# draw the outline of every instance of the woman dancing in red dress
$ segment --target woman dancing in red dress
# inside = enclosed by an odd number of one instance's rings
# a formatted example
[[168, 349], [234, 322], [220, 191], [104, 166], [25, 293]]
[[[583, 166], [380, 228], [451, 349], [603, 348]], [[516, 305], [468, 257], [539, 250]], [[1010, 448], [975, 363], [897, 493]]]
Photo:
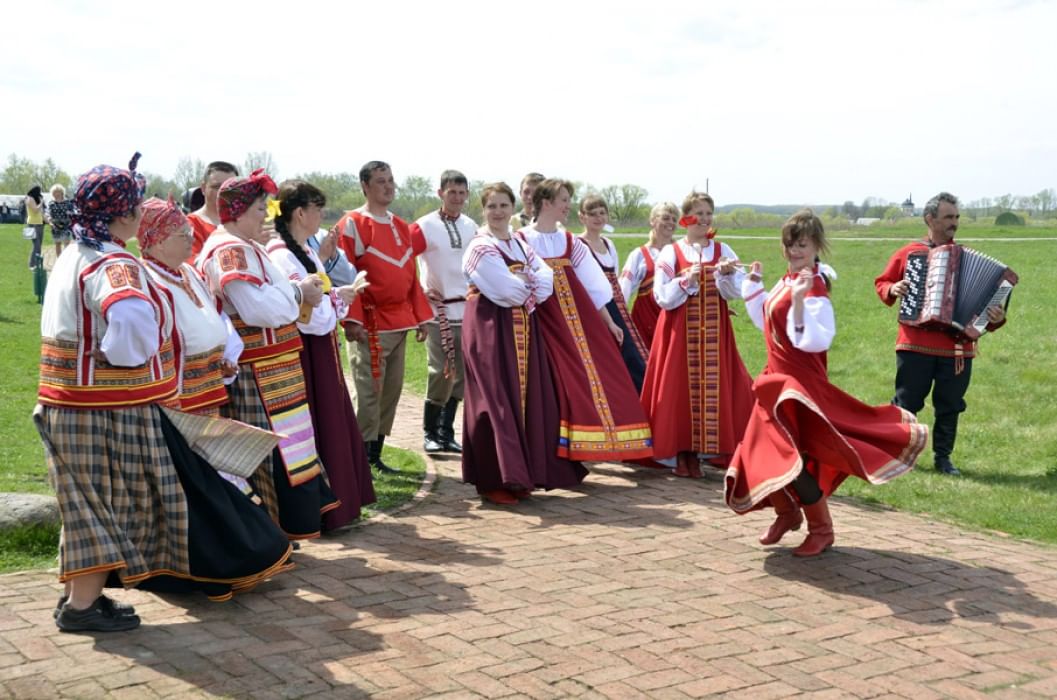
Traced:
[[767, 347], [767, 365], [753, 386], [756, 401], [746, 432], [726, 474], [725, 502], [739, 515], [771, 504], [778, 516], [760, 538], [761, 544], [776, 544], [787, 531], [799, 529], [806, 514], [809, 534], [793, 555], [818, 556], [835, 542], [827, 498], [849, 474], [876, 484], [884, 483], [910, 470], [927, 442], [927, 427], [917, 423], [912, 413], [892, 405], [868, 406], [827, 381], [827, 352], [835, 335], [834, 311], [828, 294], [832, 270], [818, 264], [818, 253], [828, 250], [822, 222], [807, 208], [793, 215], [782, 228], [783, 255], [789, 263], [786, 275], [766, 295], [760, 279], [760, 263], [754, 262], [742, 287], [747, 309], [754, 323], [763, 330]]

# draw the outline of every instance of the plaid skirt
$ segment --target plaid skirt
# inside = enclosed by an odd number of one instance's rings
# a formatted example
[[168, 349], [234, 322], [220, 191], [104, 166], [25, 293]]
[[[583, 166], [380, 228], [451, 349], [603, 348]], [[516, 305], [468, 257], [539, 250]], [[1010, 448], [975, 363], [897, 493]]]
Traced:
[[[340, 502], [334, 495], [322, 472], [309, 480], [296, 486], [290, 484], [278, 450], [273, 450], [270, 457], [264, 460], [249, 482], [262, 501], [269, 514], [291, 540], [318, 538], [321, 533], [322, 515], [340, 506]], [[229, 403], [221, 409], [225, 416], [271, 431], [271, 424], [254, 377], [252, 365], [240, 364], [239, 378], [228, 386]]]
[[221, 601], [291, 567], [288, 561], [291, 551], [285, 536], [265, 514], [203, 460], [156, 405], [89, 411], [38, 405], [33, 417], [45, 446], [51, 483], [55, 489], [64, 525], [60, 542], [60, 580], [65, 581], [79, 575], [108, 572], [106, 586], [135, 586], [154, 591], [186, 592], [199, 591]]
[[115, 571], [124, 585], [134, 585], [160, 570], [190, 575], [188, 551], [188, 510], [184, 494], [161, 429], [158, 407], [147, 405], [114, 410], [80, 410], [38, 405], [33, 417], [44, 444], [51, 483], [56, 493], [62, 519], [63, 535], [60, 545], [60, 580], [65, 581], [74, 576], [105, 571]]

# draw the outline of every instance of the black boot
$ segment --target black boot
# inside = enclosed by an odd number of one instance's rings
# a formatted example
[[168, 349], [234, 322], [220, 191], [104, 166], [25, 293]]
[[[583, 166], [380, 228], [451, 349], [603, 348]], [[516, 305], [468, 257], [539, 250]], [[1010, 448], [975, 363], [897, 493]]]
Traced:
[[373, 468], [380, 472], [392, 474], [398, 473], [398, 470], [391, 468], [382, 461], [381, 455], [385, 437], [380, 435], [376, 440], [366, 442], [369, 462]]
[[454, 423], [457, 411], [459, 400], [453, 397], [449, 399], [443, 408], [440, 415], [440, 421], [437, 433], [444, 452], [458, 453], [462, 453], [462, 446], [455, 440]]
[[813, 466], [811, 457], [806, 454], [802, 454], [803, 468], [793, 482], [792, 486], [798, 497], [801, 505], [806, 506], [811, 505], [819, 501], [824, 495], [816, 479], [809, 470], [809, 466]]
[[423, 440], [423, 448], [426, 453], [434, 453], [444, 451], [444, 444], [438, 434], [441, 423], [441, 415], [445, 407], [436, 404], [426, 399], [424, 407], [423, 422], [424, 439]]
[[936, 471], [951, 476], [959, 476], [961, 473], [951, 461], [950, 456], [953, 450], [957, 431], [958, 413], [937, 416], [934, 422], [932, 437]]

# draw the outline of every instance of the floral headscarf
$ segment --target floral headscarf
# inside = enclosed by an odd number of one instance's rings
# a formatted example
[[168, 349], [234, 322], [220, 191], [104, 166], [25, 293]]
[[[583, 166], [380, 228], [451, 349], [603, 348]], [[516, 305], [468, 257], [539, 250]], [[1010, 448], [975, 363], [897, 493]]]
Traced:
[[142, 202], [146, 184], [144, 177], [135, 171], [141, 154], [137, 151], [130, 161], [128, 170], [106, 165], [96, 166], [78, 178], [74, 202], [76, 210], [72, 218], [74, 235], [80, 244], [100, 251], [103, 242], [113, 241], [108, 224], [115, 218], [128, 215]]
[[142, 203], [143, 216], [137, 232], [137, 238], [141, 251], [163, 242], [173, 234], [185, 230], [188, 224], [188, 220], [170, 195], [168, 202], [153, 196]]
[[243, 215], [253, 203], [264, 194], [274, 195], [278, 193], [278, 187], [271, 177], [265, 173], [263, 167], [252, 172], [249, 176], [244, 178], [234, 177], [228, 179], [221, 185], [218, 196], [217, 205], [221, 223], [223, 224], [234, 221]]

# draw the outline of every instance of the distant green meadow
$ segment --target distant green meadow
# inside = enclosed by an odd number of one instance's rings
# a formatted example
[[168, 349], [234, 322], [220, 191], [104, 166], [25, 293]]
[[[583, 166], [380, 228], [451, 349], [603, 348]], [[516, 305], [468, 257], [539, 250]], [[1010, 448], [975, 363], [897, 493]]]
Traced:
[[[942, 476], [933, 472], [931, 451], [926, 451], [916, 470], [886, 485], [876, 487], [851, 478], [840, 488], [840, 495], [933, 517], [977, 530], [991, 530], [1022, 538], [1057, 544], [1057, 324], [1051, 322], [1057, 312], [1057, 293], [1051, 261], [1057, 259], [1057, 227], [994, 227], [968, 224], [961, 227], [957, 238], [966, 245], [1003, 261], [1017, 272], [1021, 280], [1013, 292], [1007, 326], [981, 340], [953, 459], [963, 472], [961, 479]], [[834, 232], [828, 261], [839, 273], [832, 292], [839, 332], [829, 356], [829, 376], [836, 385], [868, 403], [883, 404], [892, 400], [895, 359], [896, 309], [879, 302], [872, 283], [896, 248], [924, 234], [922, 224]], [[0, 226], [0, 292], [5, 301], [0, 310], [0, 464], [0, 491], [48, 492], [40, 444], [29, 419], [35, 401], [39, 344], [39, 312], [26, 264], [30, 245], [20, 238], [20, 226]], [[729, 244], [744, 262], [761, 261], [767, 287], [785, 270], [776, 229], [719, 231], [719, 238]], [[739, 350], [751, 374], [757, 374], [766, 362], [763, 338], [736, 301], [734, 324]], [[409, 391], [425, 393], [425, 354], [422, 346], [409, 337], [406, 380]], [[645, 233], [629, 237], [623, 232], [614, 239], [622, 262], [633, 248], [645, 241]], [[931, 426], [932, 410], [928, 406], [918, 418]]]

